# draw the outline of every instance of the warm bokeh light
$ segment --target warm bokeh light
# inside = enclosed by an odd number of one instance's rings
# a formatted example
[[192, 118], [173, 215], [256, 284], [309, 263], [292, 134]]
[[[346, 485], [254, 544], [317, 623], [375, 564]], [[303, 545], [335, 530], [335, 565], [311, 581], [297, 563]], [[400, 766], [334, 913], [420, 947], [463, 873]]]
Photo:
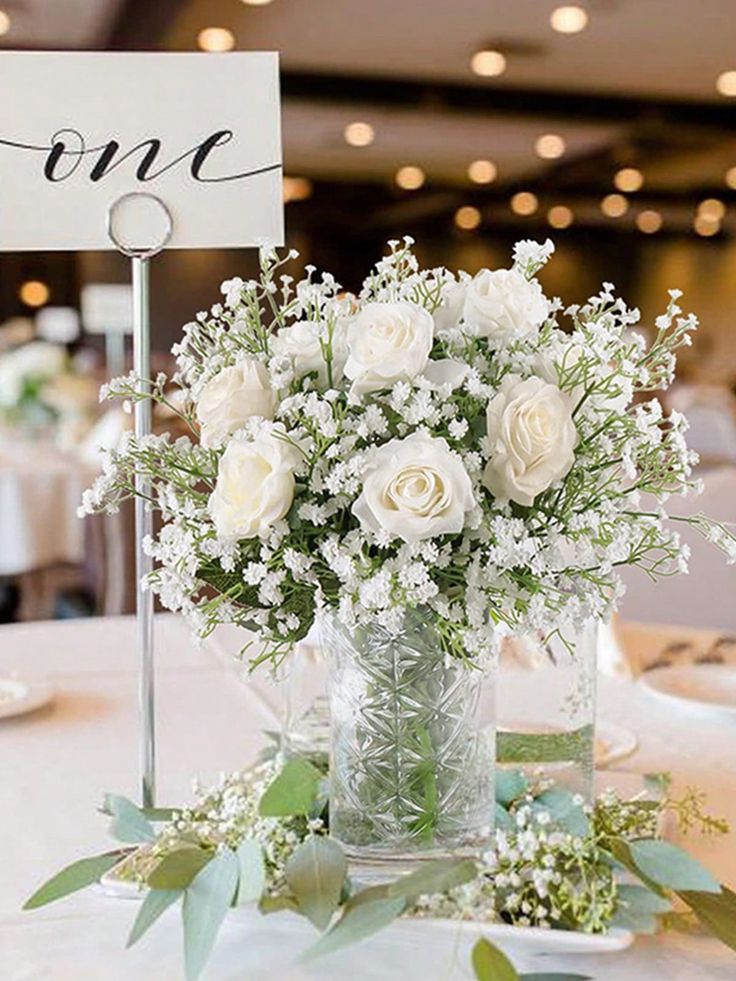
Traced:
[[45, 305], [50, 299], [50, 290], [47, 284], [38, 280], [30, 280], [23, 283], [19, 290], [19, 297], [22, 303], [29, 307], [37, 308]]
[[515, 214], [523, 216], [529, 216], [535, 213], [538, 208], [538, 200], [536, 195], [531, 192], [522, 191], [513, 195], [510, 202], [511, 209]]
[[644, 183], [644, 177], [640, 170], [632, 167], [627, 167], [619, 170], [614, 177], [614, 183], [619, 191], [630, 193], [640, 190]]
[[396, 185], [405, 190], [415, 190], [420, 188], [424, 185], [426, 178], [424, 171], [420, 167], [413, 165], [406, 165], [399, 168], [395, 176]]
[[729, 168], [724, 176], [725, 184], [730, 188], [736, 190], [736, 165]]
[[658, 211], [651, 209], [647, 209], [640, 212], [636, 217], [636, 225], [641, 232], [647, 234], [653, 234], [657, 232], [661, 229], [663, 222], [662, 216]]
[[711, 237], [719, 233], [721, 226], [720, 222], [710, 220], [698, 214], [695, 218], [693, 224], [694, 231], [699, 235], [705, 237]]
[[370, 145], [374, 142], [375, 136], [375, 131], [372, 125], [363, 121], [354, 121], [345, 126], [344, 133], [344, 137], [347, 143], [354, 147], [365, 147]]
[[601, 210], [607, 217], [616, 218], [625, 215], [629, 207], [629, 202], [622, 194], [612, 193], [605, 196], [601, 201]]
[[244, 4], [252, 6], [264, 6], [270, 4], [273, 0], [241, 0]]
[[10, 29], [11, 25], [11, 18], [5, 11], [0, 9], [0, 36], [7, 34]]
[[506, 56], [497, 50], [485, 49], [477, 52], [472, 56], [471, 63], [471, 69], [477, 75], [485, 77], [492, 77], [502, 75], [506, 69], [507, 63]]
[[283, 199], [285, 203], [305, 200], [311, 197], [313, 189], [312, 183], [308, 178], [300, 177], [284, 176], [283, 181]]
[[535, 147], [535, 151], [538, 156], [543, 159], [556, 159], [560, 157], [565, 153], [566, 147], [565, 141], [560, 135], [553, 133], [549, 133], [541, 136], [536, 140]]
[[700, 202], [697, 210], [699, 215], [705, 219], [711, 221], [719, 222], [726, 216], [726, 206], [721, 200], [714, 198], [707, 198]]
[[455, 212], [454, 220], [457, 227], [464, 230], [472, 230], [478, 228], [481, 222], [481, 213], [478, 208], [471, 206], [462, 206]]
[[716, 80], [716, 88], [719, 94], [728, 97], [736, 97], [736, 70], [723, 71]]
[[547, 213], [547, 219], [551, 227], [560, 230], [568, 227], [574, 222], [574, 215], [571, 209], [564, 205], [556, 205], [549, 209]]
[[236, 43], [234, 34], [228, 28], [214, 27], [209, 27], [202, 30], [198, 36], [198, 45], [202, 51], [213, 53], [220, 53], [230, 51], [234, 48]]
[[555, 31], [566, 34], [574, 34], [584, 30], [588, 23], [589, 19], [587, 11], [582, 7], [578, 5], [565, 5], [555, 8], [552, 12], [550, 18], [550, 24]]
[[489, 160], [483, 159], [472, 161], [468, 168], [468, 176], [471, 181], [480, 184], [487, 184], [492, 182], [496, 179], [498, 171], [496, 164]]

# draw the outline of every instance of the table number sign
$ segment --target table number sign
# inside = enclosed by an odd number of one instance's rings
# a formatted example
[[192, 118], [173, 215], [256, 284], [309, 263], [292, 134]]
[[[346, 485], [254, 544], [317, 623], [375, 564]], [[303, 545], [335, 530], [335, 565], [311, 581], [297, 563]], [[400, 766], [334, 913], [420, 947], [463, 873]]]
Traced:
[[0, 251], [112, 249], [105, 218], [111, 205], [127, 193], [144, 192], [163, 200], [171, 215], [173, 228], [168, 248], [232, 247], [283, 243], [282, 171], [277, 54], [264, 52], [201, 54], [2, 52], [0, 56]]

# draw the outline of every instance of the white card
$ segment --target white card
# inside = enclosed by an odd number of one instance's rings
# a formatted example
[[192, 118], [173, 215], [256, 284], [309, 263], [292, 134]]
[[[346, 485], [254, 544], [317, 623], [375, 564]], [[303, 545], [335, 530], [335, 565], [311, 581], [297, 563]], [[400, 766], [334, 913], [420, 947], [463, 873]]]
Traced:
[[89, 284], [81, 290], [81, 304], [82, 320], [85, 330], [89, 333], [133, 333], [133, 295], [131, 286], [114, 284]]
[[[0, 251], [114, 249], [107, 232], [107, 212], [124, 193], [143, 192], [160, 197], [172, 215], [173, 229], [168, 248], [236, 247], [283, 243], [282, 164], [277, 54], [268, 52], [209, 54], [5, 52], [0, 52]], [[154, 230], [140, 228], [141, 239]], [[140, 241], [142, 247], [156, 243]]]

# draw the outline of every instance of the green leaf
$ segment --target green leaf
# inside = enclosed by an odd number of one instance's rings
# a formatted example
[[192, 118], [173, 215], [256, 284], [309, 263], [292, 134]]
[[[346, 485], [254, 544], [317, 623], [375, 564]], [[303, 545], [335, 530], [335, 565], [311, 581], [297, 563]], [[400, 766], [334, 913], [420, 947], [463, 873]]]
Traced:
[[109, 794], [105, 797], [105, 809], [112, 817], [110, 828], [111, 836], [124, 843], [137, 844], [143, 842], [149, 842], [155, 840], [155, 832], [151, 824], [139, 808], [127, 798], [120, 796]]
[[660, 798], [664, 796], [670, 788], [672, 781], [672, 776], [669, 772], [663, 771], [661, 772], [655, 772], [644, 774], [644, 784], [646, 789]]
[[295, 899], [291, 896], [286, 894], [272, 896], [266, 895], [261, 897], [258, 906], [259, 912], [264, 915], [281, 912], [287, 910], [293, 912], [298, 912], [299, 908]]
[[658, 885], [675, 890], [692, 890], [716, 893], [720, 892], [721, 886], [707, 869], [682, 849], [668, 842], [652, 839], [642, 839], [629, 842], [629, 851], [636, 868]]
[[344, 913], [335, 925], [324, 935], [299, 959], [306, 962], [333, 952], [364, 939], [372, 935], [390, 924], [405, 909], [405, 900], [401, 898], [378, 898], [369, 901], [346, 905]]
[[123, 853], [119, 851], [114, 851], [76, 861], [62, 870], [42, 885], [24, 904], [23, 910], [36, 909], [71, 894], [97, 882], [104, 874], [121, 861]]
[[239, 881], [237, 897], [237, 906], [257, 901], [261, 898], [265, 887], [266, 875], [262, 846], [256, 841], [252, 839], [245, 839], [236, 850], [239, 864]]
[[657, 915], [666, 913], [671, 911], [672, 905], [668, 899], [642, 885], [622, 884], [618, 886], [618, 904], [611, 925], [617, 927], [630, 930], [642, 934], [650, 934], [655, 932], [658, 927]]
[[717, 894], [709, 891], [678, 891], [678, 895], [690, 908], [704, 927], [712, 934], [736, 952], [736, 893], [727, 887], [723, 886], [721, 892]]
[[179, 811], [175, 808], [159, 807], [153, 807], [151, 808], [140, 808], [141, 813], [151, 822], [167, 822], [172, 820]]
[[553, 825], [577, 836], [584, 836], [589, 831], [589, 821], [581, 805], [574, 803], [574, 795], [568, 790], [556, 787], [548, 790], [537, 796], [534, 801], [534, 808], [548, 811]]
[[264, 817], [280, 817], [306, 815], [310, 813], [318, 797], [321, 774], [312, 764], [302, 758], [296, 758], [286, 762], [283, 768], [264, 793], [259, 804], [259, 814]]
[[480, 938], [473, 947], [471, 959], [476, 978], [480, 981], [518, 981], [519, 977], [515, 969], [509, 960], [501, 950], [484, 938]]
[[528, 782], [522, 771], [497, 770], [495, 774], [495, 799], [502, 805], [507, 806], [524, 793], [528, 787]]
[[516, 826], [512, 817], [508, 811], [503, 805], [496, 801], [495, 806], [495, 815], [494, 820], [495, 828], [505, 830], [514, 830]]
[[343, 850], [329, 838], [313, 835], [305, 840], [292, 854], [285, 867], [285, 877], [302, 913], [320, 930], [324, 930], [330, 922], [339, 904], [347, 872], [347, 863]]
[[164, 856], [157, 866], [152, 870], [147, 879], [147, 883], [152, 889], [186, 889], [200, 872], [213, 858], [213, 852], [198, 847], [183, 847], [175, 850]]
[[134, 945], [158, 919], [168, 907], [172, 905], [182, 894], [182, 890], [155, 890], [151, 889], [147, 893], [139, 909], [126, 944], [128, 948]]
[[184, 894], [182, 912], [186, 974], [188, 981], [196, 981], [204, 967], [213, 947], [221, 924], [232, 902], [238, 885], [239, 865], [236, 854], [228, 848], [217, 853], [195, 878]]
[[527, 973], [520, 975], [520, 981], [591, 981], [591, 976], [574, 973], [544, 972], [536, 972], [532, 973]]
[[444, 892], [476, 878], [478, 870], [474, 861], [468, 859], [446, 858], [423, 863], [419, 869], [386, 885], [386, 895], [390, 898], [403, 898], [407, 900], [413, 900], [422, 895]]

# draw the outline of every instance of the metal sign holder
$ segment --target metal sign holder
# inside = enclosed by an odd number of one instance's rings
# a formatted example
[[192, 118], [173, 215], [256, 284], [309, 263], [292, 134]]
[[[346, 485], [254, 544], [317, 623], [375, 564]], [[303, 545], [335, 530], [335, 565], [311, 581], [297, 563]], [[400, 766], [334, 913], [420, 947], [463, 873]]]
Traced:
[[[149, 260], [162, 251], [170, 239], [173, 231], [172, 215], [165, 203], [155, 195], [143, 192], [132, 192], [123, 195], [111, 204], [107, 213], [107, 233], [116, 249], [131, 260], [133, 296], [133, 364], [140, 392], [145, 395], [150, 391], [151, 363]], [[151, 494], [151, 480], [144, 475], [135, 474], [135, 544], [137, 643], [139, 662], [140, 759], [142, 805], [147, 808], [155, 807], [155, 770], [156, 754], [155, 731], [155, 681], [153, 635], [153, 593], [143, 585], [153, 567], [152, 558], [144, 552], [143, 541], [153, 535], [153, 513], [148, 504]], [[116, 228], [116, 217], [125, 205], [141, 199], [153, 202], [160, 208], [164, 221], [164, 230], [157, 244], [145, 249], [124, 242]], [[152, 433], [151, 400], [144, 398], [136, 401], [134, 409], [135, 435], [138, 441]]]

